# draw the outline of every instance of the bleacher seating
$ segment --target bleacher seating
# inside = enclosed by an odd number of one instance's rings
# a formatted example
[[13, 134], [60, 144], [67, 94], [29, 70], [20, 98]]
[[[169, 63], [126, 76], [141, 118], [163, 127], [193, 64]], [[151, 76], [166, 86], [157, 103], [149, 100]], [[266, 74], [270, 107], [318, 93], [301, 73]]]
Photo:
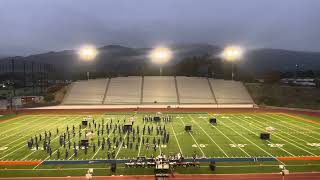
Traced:
[[185, 103], [194, 104], [205, 104], [216, 103], [214, 99], [207, 80], [206, 78], [198, 77], [179, 77], [181, 76], [177, 77], [178, 90], [180, 98], [180, 102], [181, 104]]
[[133, 76], [128, 77], [120, 77], [108, 79], [100, 79], [85, 81], [79, 81], [72, 83], [64, 99], [63, 104], [77, 104], [81, 105], [88, 104], [104, 104], [108, 105], [117, 104], [129, 105], [144, 104], [166, 104], [170, 105], [179, 104], [207, 104], [225, 106], [229, 106], [233, 104], [254, 104], [252, 99], [247, 90], [241, 82], [226, 80], [209, 79], [202, 77], [188, 77], [180, 76], [176, 77], [170, 76], [147, 76], [143, 77]]
[[102, 104], [103, 98], [104, 96], [107, 83], [107, 79], [96, 79], [92, 80], [86, 80], [74, 82], [71, 87], [71, 88], [64, 98], [63, 104]]
[[142, 77], [134, 76], [130, 76], [132, 77], [123, 77], [111, 78], [108, 90], [107, 89], [106, 97], [104, 101], [104, 104], [140, 104], [141, 86], [142, 81]]
[[254, 104], [253, 100], [252, 99], [247, 90], [241, 82], [226, 80], [209, 79], [212, 87], [218, 104]]
[[175, 84], [173, 76], [149, 76], [144, 78], [143, 101], [143, 103], [147, 104], [154, 103], [177, 103], [177, 97]]

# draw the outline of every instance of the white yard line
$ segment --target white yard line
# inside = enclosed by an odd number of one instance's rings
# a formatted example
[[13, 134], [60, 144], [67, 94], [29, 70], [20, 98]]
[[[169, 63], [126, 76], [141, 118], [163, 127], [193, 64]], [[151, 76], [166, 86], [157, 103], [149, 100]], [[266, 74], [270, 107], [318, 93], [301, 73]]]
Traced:
[[[273, 136], [277, 137], [282, 140], [300, 149], [314, 156], [318, 156], [317, 155], [303, 148], [302, 148], [299, 146], [297, 146], [302, 144], [295, 142], [297, 141], [291, 140], [289, 141], [281, 137], [283, 136], [279, 134], [273, 134]], [[259, 127], [260, 129], [264, 130], [266, 129], [264, 129], [260, 127]], [[260, 124], [261, 126], [261, 123], [257, 123], [255, 124]], [[292, 141], [296, 143], [289, 142]]]
[[[25, 117], [24, 119], [17, 122], [18, 123], [22, 123], [18, 125], [13, 122], [12, 123], [7, 125], [8, 126], [4, 126], [0, 127], [0, 129], [9, 129], [5, 131], [1, 131], [0, 137], [1, 136], [5, 134], [7, 134], [7, 132], [9, 132], [15, 129], [20, 128], [21, 128], [21, 127], [26, 125], [27, 122], [28, 124], [33, 122], [37, 120], [38, 119], [32, 120], [28, 120], [32, 117]], [[11, 127], [11, 125], [15, 127], [14, 128], [8, 128], [9, 125]], [[26, 122], [23, 121], [28, 121]]]
[[[116, 159], [119, 153], [122, 148], [124, 141], [124, 140], [120, 143], [122, 144], [118, 146], [121, 146], [119, 147], [117, 152], [115, 158]], [[125, 139], [128, 134], [128, 132], [127, 132], [124, 137], [123, 139]]]
[[[281, 133], [287, 134], [287, 135], [299, 140], [304, 142], [306, 143], [310, 143], [306, 141], [305, 140], [295, 136], [279, 129], [276, 129], [276, 131], [283, 132]], [[267, 119], [261, 117], [261, 118], [257, 116], [254, 116], [254, 117], [265, 120], [269, 122], [277, 125], [280, 126], [284, 127], [291, 130], [292, 131], [298, 132], [299, 133], [303, 135], [307, 135], [299, 132], [291, 128], [287, 128], [286, 126], [280, 125], [276, 123], [274, 123], [271, 121], [270, 121]], [[306, 146], [293, 140], [289, 138], [289, 140], [293, 141], [298, 144], [306, 148], [311, 149], [311, 147]], [[266, 126], [270, 124], [262, 123], [261, 121], [261, 123], [258, 121], [254, 119], [251, 119], [254, 121], [258, 123], [266, 125]], [[316, 140], [320, 140], [315, 138], [314, 138]], [[279, 133], [278, 135], [280, 135]]]
[[[96, 156], [102, 147], [101, 145], [96, 152], [91, 158], [92, 159]], [[103, 126], [102, 124], [102, 128], [105, 128], [105, 126], [109, 121], [111, 119], [108, 119], [108, 122], [107, 120]], [[111, 133], [110, 131], [107, 137], [108, 139], [109, 137], [111, 134]]]
[[[234, 121], [230, 120], [231, 123], [232, 121], [232, 123], [237, 125], [241, 127], [254, 134], [256, 134], [256, 133], [249, 129], [239, 124]], [[295, 155], [280, 147], [278, 148], [292, 156], [296, 156]], [[271, 141], [267, 140], [267, 142], [272, 143]], [[237, 118], [241, 120], [243, 119]], [[260, 137], [258, 135], [255, 136]]]
[[143, 135], [141, 133], [140, 140], [140, 141], [138, 153], [138, 158], [140, 155], [141, 147], [142, 143], [142, 139]]
[[[124, 140], [128, 134], [128, 132], [127, 132], [124, 137], [122, 142], [121, 143], [120, 147], [119, 147], [117, 152], [115, 158], [116, 159], [119, 153], [122, 148], [124, 141]], [[125, 117], [125, 116], [124, 115], [124, 117]]]
[[[202, 149], [199, 145], [198, 143], [192, 134], [193, 133], [188, 132], [192, 138], [193, 140], [197, 145], [197, 146], [201, 152], [204, 158], [205, 156], [206, 158], [205, 154]], [[180, 120], [183, 118], [179, 118], [179, 119], [183, 124], [184, 127], [185, 125], [185, 124], [183, 120]]]
[[[33, 151], [33, 152], [21, 159], [22, 160], [24, 160], [34, 153], [38, 151]], [[67, 120], [69, 121], [73, 121], [78, 119], [80, 117], [74, 117], [76, 118], [71, 118]], [[56, 136], [53, 140], [52, 138], [52, 142], [55, 142], [53, 141], [59, 137], [60, 136]], [[65, 124], [60, 124], [62, 125], [58, 126], [59, 127], [65, 127]]]
[[200, 128], [207, 136], [207, 138], [208, 136], [210, 140], [218, 147], [221, 152], [223, 152], [223, 154], [227, 157], [229, 157], [225, 151], [217, 144], [205, 130], [197, 123], [191, 115], [189, 115], [189, 116], [195, 124], [199, 127], [200, 127]]
[[[284, 141], [300, 149], [304, 151], [307, 151], [298, 146], [290, 142], [289, 142], [282, 138], [274, 134], [272, 135], [282, 140], [283, 141]], [[252, 125], [264, 131], [265, 129], [262, 128], [256, 125]], [[291, 153], [290, 154], [293, 156], [296, 156]], [[243, 119], [243, 121], [247, 122], [247, 121]], [[289, 152], [287, 150], [284, 151]], [[269, 141], [268, 141], [268, 142], [272, 143]], [[310, 154], [309, 151], [308, 153]], [[311, 154], [313, 154], [312, 152]]]
[[[223, 124], [221, 125], [223, 125], [230, 128], [230, 129], [239, 135], [243, 138], [245, 139], [252, 144], [257, 147], [262, 151], [269, 155], [269, 156], [274, 158], [277, 159], [277, 158], [270, 153], [265, 150], [259, 146], [255, 143], [251, 141], [251, 140], [244, 136], [240, 133], [235, 130], [229, 126], [225, 125], [222, 121], [219, 122]], [[243, 127], [242, 125], [241, 127], [252, 133], [252, 131], [248, 130], [249, 129]], [[278, 160], [280, 163], [284, 164], [286, 163], [281, 162], [283, 161]], [[233, 121], [232, 122], [233, 124]]]
[[[34, 153], [38, 151], [36, 150], [32, 152], [26, 156], [21, 159], [22, 160], [24, 160], [30, 156]], [[51, 140], [53, 141], [59, 137], [57, 136], [53, 139]]]
[[[22, 121], [23, 122], [30, 118], [31, 118], [35, 115], [20, 115], [22, 116], [18, 116], [10, 118], [6, 120], [3, 121], [5, 122], [0, 123], [0, 128], [5, 128], [3, 127], [14, 125], [12, 124], [17, 123]], [[20, 118], [22, 118], [22, 120], [17, 120]], [[10, 120], [14, 119], [13, 121]], [[17, 119], [15, 119], [16, 117]]]
[[[21, 146], [20, 148], [16, 149], [15, 150], [10, 152], [11, 153], [8, 153], [4, 156], [0, 157], [0, 160], [17, 151], [25, 147], [25, 145]], [[51, 125], [51, 123], [37, 130], [41, 130], [44, 129], [49, 126], [52, 126], [52, 124], [56, 124], [56, 122], [53, 122]], [[26, 142], [22, 142], [20, 143], [19, 143], [15, 146], [11, 147], [13, 148], [7, 149], [9, 150], [20, 145], [21, 144], [25, 143]], [[31, 136], [29, 135], [33, 133], [31, 133], [27, 135], [22, 137], [22, 138], [27, 136]], [[21, 139], [20, 137], [19, 139]]]
[[[0, 138], [0, 141], [4, 139], [8, 139], [8, 138], [17, 136], [17, 135], [22, 133], [26, 131], [27, 129], [31, 129], [35, 127], [36, 126], [38, 126], [38, 124], [34, 124], [27, 127], [28, 128], [22, 127], [19, 128], [23, 128], [23, 132], [19, 131], [18, 131], [15, 133], [11, 133], [9, 134], [11, 135]], [[44, 117], [42, 118], [36, 120], [40, 120], [45, 118], [47, 117]], [[46, 121], [50, 121], [50, 119], [48, 120], [44, 120]]]
[[[40, 163], [33, 168], [34, 169], [36, 169], [39, 165], [43, 164], [42, 163], [43, 162], [50, 158], [50, 155], [48, 156], [43, 160], [41, 162], [41, 163]], [[53, 155], [58, 151], [59, 147], [51, 154]], [[83, 129], [80, 130], [83, 131], [87, 129], [88, 128], [85, 128]], [[73, 137], [69, 140], [71, 140], [75, 137]]]
[[[315, 129], [320, 130], [319, 124], [317, 124], [301, 120], [294, 117], [289, 116], [284, 114], [283, 115], [281, 114], [273, 114], [271, 115], [275, 115], [281, 118], [283, 118], [288, 120], [292, 122], [298, 123], [301, 125], [310, 127], [311, 128]], [[308, 130], [313, 132], [317, 134], [320, 134], [316, 130], [312, 130], [304, 128], [300, 126], [294, 125], [294, 126], [305, 130], [308, 131]], [[284, 121], [282, 122], [287, 122], [285, 121]], [[292, 123], [290, 124], [293, 125]], [[307, 117], [306, 119], [308, 119]]]
[[[280, 124], [273, 121], [268, 121], [270, 122], [286, 128], [299, 133], [305, 135], [318, 141], [319, 139], [319, 137], [314, 137], [305, 133], [302, 133], [302, 132], [287, 126], [283, 125]], [[295, 128], [304, 129], [304, 131], [306, 131], [310, 133], [313, 131], [311, 130], [307, 130], [309, 129], [302, 128], [299, 126], [295, 126], [294, 124], [279, 120], [269, 115], [265, 115], [268, 117], [274, 119], [279, 121], [277, 122], [282, 122], [289, 125], [290, 126], [294, 126]], [[268, 120], [268, 119], [261, 117], [259, 118], [263, 119]], [[314, 133], [318, 134], [317, 132]]]
[[173, 127], [171, 123], [170, 123], [173, 133], [178, 145], [181, 155], [183, 155], [182, 148], [181, 150], [180, 144], [178, 140], [175, 132]]
[[[227, 136], [220, 130], [216, 127], [214, 125], [210, 124], [211, 126], [215, 128], [219, 133], [220, 131], [220, 135], [221, 134], [226, 138], [233, 144], [238, 144], [236, 143]], [[245, 150], [238, 146], [239, 149], [249, 157], [251, 157], [251, 155], [245, 151]]]

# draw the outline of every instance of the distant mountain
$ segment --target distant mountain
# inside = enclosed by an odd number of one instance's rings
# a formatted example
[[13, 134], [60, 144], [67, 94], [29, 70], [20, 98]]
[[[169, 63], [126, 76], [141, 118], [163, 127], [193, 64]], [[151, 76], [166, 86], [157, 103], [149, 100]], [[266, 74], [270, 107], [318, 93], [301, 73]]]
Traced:
[[300, 70], [320, 70], [320, 52], [308, 52], [294, 51], [275, 49], [257, 49], [249, 51], [245, 54], [244, 59], [239, 63], [243, 68], [248, 69], [254, 70], [257, 72], [262, 72], [270, 70], [275, 70], [284, 72], [285, 71], [291, 71], [295, 70], [297, 64]]
[[[152, 48], [133, 48], [116, 45], [107, 45], [99, 48], [99, 53], [94, 62], [86, 62], [79, 60], [77, 52], [74, 50], [68, 50], [57, 52], [51, 52], [23, 57], [14, 57], [18, 60], [31, 61], [52, 64], [62, 70], [69, 72], [85, 71], [89, 69], [97, 69], [98, 71], [107, 72], [109, 71], [134, 73], [140, 70], [143, 66], [149, 62], [148, 57], [148, 53]], [[260, 73], [269, 70], [289, 71], [295, 70], [296, 63], [304, 70], [320, 70], [320, 53], [316, 52], [303, 52], [283, 50], [273, 49], [256, 49], [246, 52], [244, 58], [237, 63], [240, 68], [249, 71]], [[211, 57], [215, 57], [219, 55], [222, 49], [220, 47], [207, 44], [179, 44], [170, 46], [174, 54], [174, 58], [170, 63], [174, 64], [184, 58], [196, 56], [211, 55]], [[4, 58], [0, 61], [8, 60], [11, 58]]]

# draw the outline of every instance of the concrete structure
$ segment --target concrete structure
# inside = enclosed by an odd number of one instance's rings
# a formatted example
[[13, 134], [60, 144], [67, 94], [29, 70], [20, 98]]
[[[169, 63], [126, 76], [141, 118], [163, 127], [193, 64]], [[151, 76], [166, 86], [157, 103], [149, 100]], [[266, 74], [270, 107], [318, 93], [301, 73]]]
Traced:
[[143, 105], [194, 105], [194, 104], [226, 107], [237, 105], [253, 105], [254, 103], [247, 90], [241, 82], [222, 80], [200, 77], [187, 77], [181, 76], [177, 77], [169, 76], [152, 76], [144, 77], [133, 76], [129, 77], [120, 77], [108, 79], [100, 79], [85, 81], [78, 81], [71, 84], [71, 87], [66, 96], [62, 104], [65, 105]]

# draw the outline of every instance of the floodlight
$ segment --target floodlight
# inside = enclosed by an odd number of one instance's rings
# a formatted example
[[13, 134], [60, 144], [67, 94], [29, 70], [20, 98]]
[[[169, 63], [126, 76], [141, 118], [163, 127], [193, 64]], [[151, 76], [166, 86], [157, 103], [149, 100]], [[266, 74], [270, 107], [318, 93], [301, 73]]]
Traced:
[[94, 59], [97, 56], [98, 52], [96, 48], [94, 46], [90, 45], [85, 45], [81, 47], [78, 52], [80, 58], [86, 61], [90, 61]]
[[242, 57], [243, 51], [241, 47], [237, 46], [229, 46], [225, 48], [222, 55], [224, 59], [225, 59], [229, 61], [234, 61], [240, 59]]
[[228, 61], [232, 62], [232, 80], [234, 80], [234, 61], [238, 60], [242, 58], [243, 52], [242, 48], [238, 46], [230, 46], [226, 47], [222, 53], [222, 58]]
[[167, 63], [172, 57], [172, 53], [170, 49], [166, 47], [158, 47], [154, 49], [150, 52], [149, 56], [152, 61], [153, 62], [157, 64], [161, 64], [160, 65]]

